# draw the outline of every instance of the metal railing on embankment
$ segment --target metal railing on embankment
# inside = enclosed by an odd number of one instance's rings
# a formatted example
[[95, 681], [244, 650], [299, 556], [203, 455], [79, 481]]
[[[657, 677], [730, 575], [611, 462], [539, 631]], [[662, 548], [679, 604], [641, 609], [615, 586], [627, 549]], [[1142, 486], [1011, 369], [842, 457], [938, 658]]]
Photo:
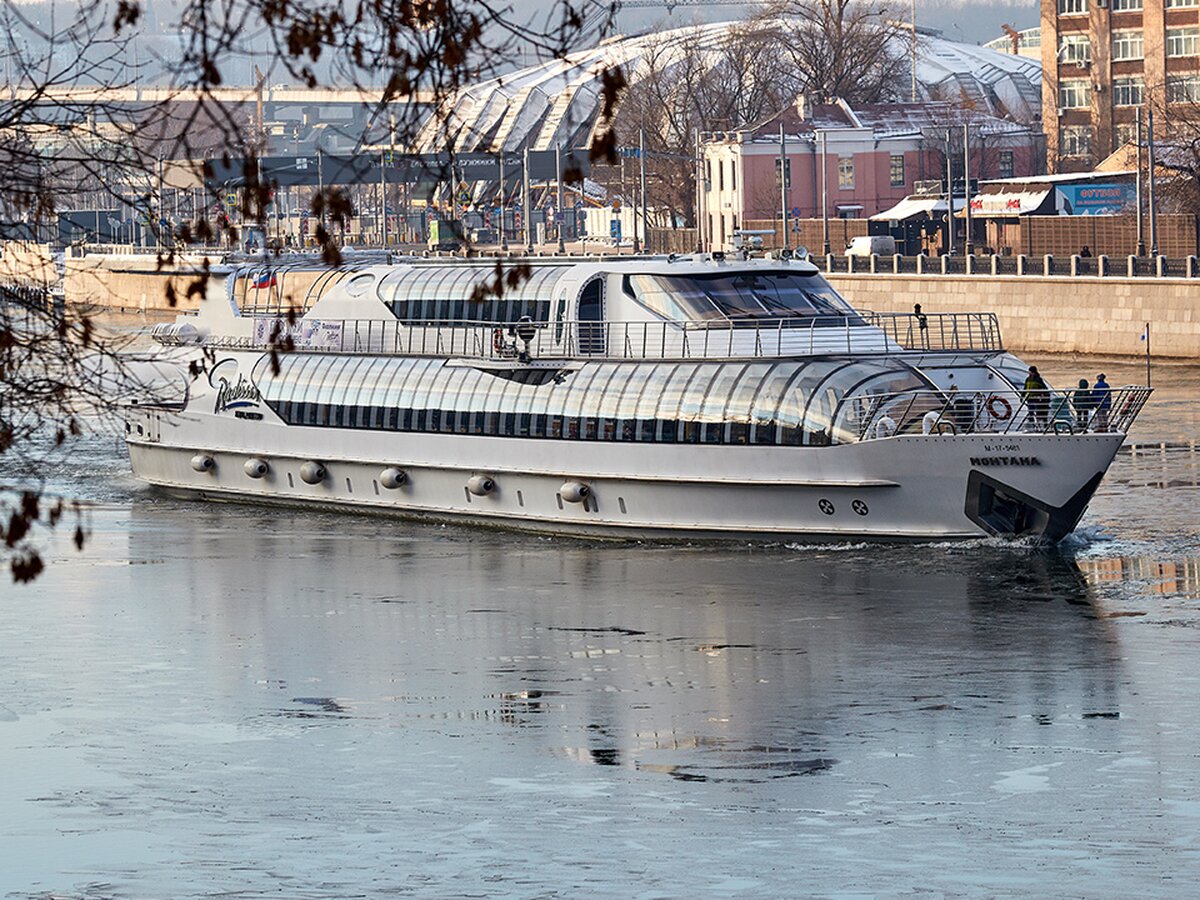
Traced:
[[390, 320], [289, 320], [278, 316], [253, 317], [254, 333], [247, 337], [206, 336], [172, 325], [157, 326], [153, 335], [163, 344], [200, 343], [226, 349], [294, 349], [298, 351], [482, 359], [516, 363], [566, 359], [673, 360], [783, 357], [817, 355], [873, 355], [909, 350], [936, 352], [995, 352], [1003, 349], [999, 325], [992, 313], [896, 314], [867, 312], [847, 315], [746, 320], [623, 322], [570, 321], [536, 322], [429, 321], [408, 323]]
[[1185, 257], [1087, 256], [1074, 255], [1065, 257], [1016, 255], [934, 256], [850, 256], [831, 254], [827, 256], [811, 256], [810, 260], [827, 274], [884, 275], [1028, 276], [1078, 278], [1200, 278], [1200, 258], [1194, 255]]

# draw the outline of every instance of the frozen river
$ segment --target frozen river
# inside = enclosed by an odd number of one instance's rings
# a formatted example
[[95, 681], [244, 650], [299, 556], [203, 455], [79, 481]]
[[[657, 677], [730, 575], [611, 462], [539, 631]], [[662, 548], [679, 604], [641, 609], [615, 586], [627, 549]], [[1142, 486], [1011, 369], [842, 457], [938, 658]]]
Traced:
[[[947, 895], [1196, 896], [1200, 881], [1200, 454], [1178, 449], [1121, 455], [1074, 539], [1054, 552], [990, 542], [928, 546], [669, 547], [560, 541], [367, 517], [180, 502], [147, 493], [128, 476], [124, 454], [105, 436], [55, 477], [94, 502], [92, 539], [80, 554], [66, 546], [34, 587], [0, 587], [0, 896], [48, 898], [277, 897], [617, 897]], [[1197, 369], [1158, 370], [1160, 389], [1131, 440], [1177, 444], [1199, 438]], [[1095, 361], [1038, 360], [1057, 382], [1095, 374]], [[1139, 369], [1107, 365], [1112, 384], [1138, 379]]]

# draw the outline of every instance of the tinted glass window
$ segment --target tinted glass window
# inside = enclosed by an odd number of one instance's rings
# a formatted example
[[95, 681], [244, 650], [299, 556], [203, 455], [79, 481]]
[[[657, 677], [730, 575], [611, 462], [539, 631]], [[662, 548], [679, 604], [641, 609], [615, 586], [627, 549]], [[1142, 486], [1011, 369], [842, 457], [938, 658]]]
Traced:
[[691, 275], [630, 275], [624, 279], [626, 292], [648, 309], [668, 319], [701, 321], [726, 319], [736, 321], [790, 318], [816, 320], [827, 319], [830, 325], [844, 325], [848, 317], [855, 324], [864, 324], [846, 301], [818, 274], [807, 275], [794, 272], [738, 272], [730, 273]]

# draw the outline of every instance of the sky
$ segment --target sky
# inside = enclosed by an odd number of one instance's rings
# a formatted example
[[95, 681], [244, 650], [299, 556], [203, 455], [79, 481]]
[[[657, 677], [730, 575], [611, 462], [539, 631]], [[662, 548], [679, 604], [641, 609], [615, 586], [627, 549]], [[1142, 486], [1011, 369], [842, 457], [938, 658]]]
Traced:
[[[939, 29], [945, 38], [975, 44], [986, 42], [1003, 34], [1002, 25], [1008, 23], [1019, 30], [1038, 25], [1038, 0], [916, 0], [917, 24]], [[664, 7], [624, 9], [617, 16], [617, 33], [636, 34], [657, 29], [679, 27], [701, 21], [733, 20], [746, 16], [757, 7], [695, 5], [668, 10]], [[167, 33], [177, 19], [181, 0], [145, 0], [145, 10], [136, 52], [144, 78], [155, 65], [154, 57], [169, 58], [177, 54], [177, 44]], [[5, 4], [12, 4], [31, 20], [46, 22], [52, 13], [60, 27], [69, 19], [76, 0], [5, 0]], [[515, 21], [547, 15], [547, 0], [510, 0]], [[251, 83], [254, 60], [241, 60], [226, 73], [227, 83]], [[910, 0], [889, 0], [897, 16], [907, 19], [910, 14]], [[273, 84], [294, 80], [276, 69], [267, 76]], [[516, 66], [533, 64], [541, 60], [532, 55], [509, 61]]]

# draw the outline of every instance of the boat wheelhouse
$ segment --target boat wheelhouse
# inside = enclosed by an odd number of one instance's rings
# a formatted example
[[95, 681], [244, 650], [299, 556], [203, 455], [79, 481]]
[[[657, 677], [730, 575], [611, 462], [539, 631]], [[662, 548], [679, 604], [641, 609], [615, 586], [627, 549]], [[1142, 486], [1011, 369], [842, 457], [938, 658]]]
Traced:
[[127, 431], [135, 473], [155, 484], [216, 498], [346, 505], [439, 519], [456, 518], [552, 532], [639, 536], [958, 538], [990, 533], [1062, 536], [1073, 528], [1147, 395], [1145, 387], [1114, 390], [1101, 414], [1067, 394], [1023, 391], [1026, 366], [1003, 349], [996, 317], [989, 314], [888, 315], [853, 309], [806, 260], [735, 260], [707, 257], [595, 259], [411, 260], [330, 271], [287, 314], [286, 271], [265, 295], [237, 271], [191, 315], [156, 330], [159, 342], [209, 353], [213, 363], [176, 409], [147, 403], [131, 407]]

